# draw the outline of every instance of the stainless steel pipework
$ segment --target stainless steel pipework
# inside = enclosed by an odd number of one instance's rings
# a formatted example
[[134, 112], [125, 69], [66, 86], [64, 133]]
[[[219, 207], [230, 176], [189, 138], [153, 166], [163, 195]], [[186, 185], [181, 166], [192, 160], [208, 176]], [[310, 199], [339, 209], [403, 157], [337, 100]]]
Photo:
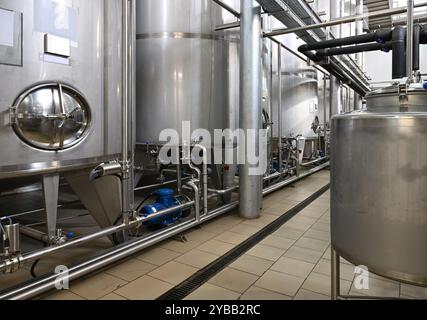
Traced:
[[208, 160], [207, 153], [208, 155], [207, 149], [205, 146], [198, 144], [193, 147], [201, 150], [203, 154], [203, 168], [202, 172], [203, 178], [202, 184], [203, 182], [203, 210], [205, 215], [209, 214], [208, 213]]
[[406, 57], [407, 61], [406, 62], [406, 70], [408, 79], [407, 82], [409, 84], [414, 82], [414, 71], [413, 73], [414, 66], [413, 55], [414, 49], [413, 44], [414, 46], [414, 0], [408, 0], [407, 3], [407, 32]]

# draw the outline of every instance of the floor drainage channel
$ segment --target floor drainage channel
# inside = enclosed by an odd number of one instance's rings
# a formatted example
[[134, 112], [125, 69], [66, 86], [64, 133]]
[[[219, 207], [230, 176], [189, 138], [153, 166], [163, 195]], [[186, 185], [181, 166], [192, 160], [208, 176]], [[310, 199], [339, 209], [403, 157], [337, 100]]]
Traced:
[[328, 184], [302, 202], [288, 211], [270, 224], [236, 247], [190, 277], [158, 298], [157, 300], [175, 301], [182, 300], [200, 287], [239, 258], [277, 230], [285, 224], [291, 219], [330, 189], [330, 184]]

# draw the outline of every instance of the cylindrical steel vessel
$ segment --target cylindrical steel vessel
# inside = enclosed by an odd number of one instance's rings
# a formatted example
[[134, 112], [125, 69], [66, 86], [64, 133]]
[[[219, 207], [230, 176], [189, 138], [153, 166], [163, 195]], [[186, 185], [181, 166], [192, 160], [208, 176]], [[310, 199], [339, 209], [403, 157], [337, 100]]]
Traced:
[[120, 128], [121, 88], [121, 0], [76, 0], [72, 1], [64, 0], [0, 0], [0, 13], [3, 24], [0, 34], [0, 109], [2, 116], [0, 129], [0, 179], [62, 171], [98, 163], [120, 152], [121, 139]]
[[[236, 22], [235, 18], [211, 0], [147, 0], [137, 2], [137, 80], [136, 84], [137, 104], [137, 142], [157, 144], [162, 129], [176, 129], [181, 135], [182, 121], [191, 121], [191, 130], [206, 129], [212, 133], [216, 129], [234, 129], [238, 126], [239, 92], [239, 70], [238, 47], [239, 29], [215, 31], [216, 27], [228, 22]], [[239, 0], [225, 1], [234, 8], [239, 9]]]
[[419, 285], [427, 285], [427, 203], [426, 199], [427, 181], [427, 92], [419, 86], [413, 86], [407, 93], [395, 87], [381, 90], [367, 97], [367, 110], [336, 116], [332, 119], [332, 186], [332, 205], [331, 209], [332, 225], [332, 245], [339, 254], [354, 264], [367, 266], [371, 272], [391, 278]]

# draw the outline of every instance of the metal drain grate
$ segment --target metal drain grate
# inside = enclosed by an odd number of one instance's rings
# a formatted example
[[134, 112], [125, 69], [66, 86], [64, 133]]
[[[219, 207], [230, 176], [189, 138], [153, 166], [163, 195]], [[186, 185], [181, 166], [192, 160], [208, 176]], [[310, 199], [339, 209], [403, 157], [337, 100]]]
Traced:
[[270, 224], [239, 245], [186, 280], [159, 297], [157, 300], [166, 300], [171, 301], [182, 300], [200, 287], [240, 257], [278, 229], [317, 199], [322, 195], [329, 190], [330, 186], [329, 184], [324, 187], [274, 221]]

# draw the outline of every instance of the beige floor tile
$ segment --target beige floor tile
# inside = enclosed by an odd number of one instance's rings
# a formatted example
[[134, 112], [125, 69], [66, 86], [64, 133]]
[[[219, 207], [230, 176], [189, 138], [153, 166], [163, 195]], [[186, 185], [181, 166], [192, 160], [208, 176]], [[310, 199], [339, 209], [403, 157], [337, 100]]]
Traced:
[[235, 247], [235, 245], [217, 240], [213, 239], [206, 242], [197, 248], [198, 250], [210, 253], [221, 256], [225, 254], [231, 250]]
[[272, 261], [249, 255], [244, 255], [240, 257], [240, 258], [230, 265], [230, 268], [236, 269], [245, 272], [253, 274], [259, 276], [263, 275], [272, 265], [273, 263]]
[[232, 244], [237, 245], [241, 244], [243, 242], [248, 239], [249, 235], [242, 235], [237, 233], [231, 232], [225, 232], [215, 238], [217, 240]]
[[249, 255], [255, 256], [260, 258], [272, 261], [276, 261], [287, 251], [284, 249], [282, 249], [264, 245], [259, 244], [247, 252], [248, 256]]
[[285, 227], [289, 227], [289, 228], [302, 231], [304, 233], [309, 230], [312, 226], [312, 224], [311, 223], [307, 223], [297, 222], [291, 220], [285, 224]]
[[261, 230], [261, 228], [259, 227], [257, 227], [246, 225], [243, 223], [236, 226], [230, 230], [232, 232], [244, 235], [251, 236], [255, 234]]
[[110, 293], [127, 284], [127, 282], [118, 278], [112, 276], [104, 273], [102, 273], [92, 277], [88, 279], [84, 279], [70, 286], [71, 291], [76, 294], [86, 299], [92, 300], [96, 300]]
[[244, 292], [258, 280], [258, 277], [254, 275], [234, 269], [230, 268], [226, 268], [210, 280], [209, 283], [232, 291], [242, 293]]
[[405, 284], [401, 284], [401, 295], [418, 299], [427, 299], [427, 288], [419, 287]]
[[106, 273], [107, 273], [113, 276], [129, 282], [134, 280], [150, 272], [159, 267], [141, 260], [135, 259], [131, 259], [120, 264], [114, 267], [107, 270]]
[[306, 262], [313, 263], [317, 264], [317, 263], [321, 258], [323, 254], [322, 252], [316, 251], [309, 249], [293, 246], [284, 254], [284, 256], [298, 260], [301, 260]]
[[177, 285], [187, 279], [199, 270], [199, 269], [191, 266], [185, 265], [175, 261], [172, 261], [160, 267], [149, 273], [149, 276], [172, 284]]
[[274, 271], [267, 271], [255, 284], [255, 286], [268, 290], [276, 292], [292, 297], [296, 294], [303, 283], [304, 279], [290, 275]]
[[202, 229], [194, 229], [185, 234], [185, 238], [186, 237], [188, 241], [192, 241], [196, 242], [203, 243], [217, 236], [217, 234], [211, 232], [205, 231]]
[[304, 233], [305, 232], [300, 230], [291, 228], [285, 225], [277, 230], [277, 231], [273, 233], [273, 235], [286, 238], [293, 240], [298, 240], [299, 238], [303, 236]]
[[144, 276], [117, 290], [115, 293], [121, 296], [131, 300], [153, 300], [157, 298], [168, 291], [173, 288], [173, 285], [148, 276]]
[[331, 237], [329, 232], [319, 231], [311, 229], [304, 234], [304, 237], [325, 241], [329, 243], [331, 242]]
[[328, 242], [321, 240], [314, 239], [303, 236], [303, 237], [298, 240], [295, 244], [295, 246], [322, 252], [322, 254], [326, 251], [329, 246], [329, 242]]
[[[303, 289], [328, 296], [332, 295], [331, 294], [331, 277], [321, 274], [316, 273], [312, 272], [303, 284], [302, 289]], [[348, 294], [351, 286], [351, 281], [341, 280], [341, 294]]]
[[254, 286], [253, 286], [247, 290], [240, 298], [240, 300], [255, 301], [271, 301], [276, 300], [280, 301], [285, 300], [289, 300], [293, 299], [291, 297], [268, 290]]
[[68, 290], [64, 290], [62, 291], [58, 291], [41, 298], [41, 300], [51, 300], [66, 301], [81, 300], [85, 300], [84, 298]]
[[100, 300], [114, 301], [118, 301], [127, 300], [127, 299], [114, 293], [110, 293], [112, 294], [109, 294], [99, 299]]
[[297, 294], [294, 299], [295, 300], [312, 301], [310, 300], [316, 301], [331, 300], [331, 297], [329, 296], [313, 292], [303, 289], [301, 289]]
[[307, 209], [307, 208], [303, 210], [299, 213], [299, 215], [307, 217], [312, 218], [320, 219], [324, 214], [325, 213], [325, 209], [321, 209], [317, 210], [313, 209]]
[[252, 226], [256, 227], [260, 227], [263, 228], [271, 223], [277, 219], [278, 217], [273, 215], [265, 214], [266, 215], [262, 215], [259, 219], [248, 220], [243, 223], [243, 224]]
[[164, 243], [163, 243], [161, 247], [165, 249], [169, 250], [183, 254], [188, 252], [200, 245], [200, 242], [190, 241], [183, 242], [175, 240], [169, 240]]
[[298, 201], [303, 201], [307, 199], [307, 198], [311, 196], [311, 193], [307, 192], [294, 192], [296, 193], [291, 194], [286, 197], [287, 200]]
[[285, 249], [286, 250], [290, 248], [295, 242], [295, 240], [293, 240], [285, 238], [272, 235], [270, 235], [261, 242], [259, 243], [262, 245], [264, 245], [281, 249]]
[[219, 258], [219, 257], [220, 256], [209, 253], [195, 249], [177, 258], [175, 261], [191, 266], [195, 267], [200, 269], [205, 267], [211, 263]]
[[159, 247], [157, 247], [149, 249], [137, 257], [137, 259], [159, 266], [163, 265], [172, 260], [173, 260], [179, 256], [180, 256], [180, 253], [179, 253]]
[[398, 298], [400, 295], [400, 285], [398, 282], [381, 280], [370, 277], [369, 282], [369, 290], [357, 289], [355, 287], [355, 283], [352, 285], [350, 294], [354, 295], [363, 295], [368, 296], [381, 297]]
[[225, 300], [223, 301], [237, 300], [241, 294], [226, 289], [221, 287], [216, 286], [209, 283], [206, 283], [184, 299], [185, 300], [200, 300], [204, 301], [217, 300]]
[[271, 268], [270, 270], [284, 273], [303, 278], [305, 279], [312, 271], [315, 266], [315, 264], [310, 263], [299, 260], [291, 259], [293, 258], [281, 257]]
[[330, 224], [322, 222], [318, 222], [316, 223], [312, 226], [313, 231], [314, 230], [322, 231], [326, 232], [330, 232]]
[[302, 224], [311, 226], [311, 225], [315, 224], [318, 220], [317, 218], [306, 217], [301, 215], [298, 215], [291, 219], [292, 223], [293, 222]]
[[[353, 281], [355, 274], [355, 267], [351, 265], [343, 263], [341, 263], [340, 266], [340, 275], [341, 279], [349, 281]], [[329, 260], [322, 259], [316, 266], [314, 270], [313, 271], [317, 273], [323, 274], [329, 276], [331, 275], [331, 261]]]

